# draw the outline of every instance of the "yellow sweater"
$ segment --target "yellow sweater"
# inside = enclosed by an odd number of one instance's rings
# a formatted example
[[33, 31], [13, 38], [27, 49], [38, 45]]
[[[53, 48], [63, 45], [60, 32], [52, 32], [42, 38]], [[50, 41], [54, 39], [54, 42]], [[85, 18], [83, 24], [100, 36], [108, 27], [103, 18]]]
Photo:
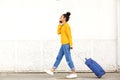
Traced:
[[62, 25], [58, 25], [58, 28], [57, 33], [60, 34], [61, 34], [61, 43], [64, 44], [70, 44], [70, 47], [72, 47], [72, 38], [71, 31], [70, 27], [68, 23], [65, 23], [65, 24], [61, 26]]

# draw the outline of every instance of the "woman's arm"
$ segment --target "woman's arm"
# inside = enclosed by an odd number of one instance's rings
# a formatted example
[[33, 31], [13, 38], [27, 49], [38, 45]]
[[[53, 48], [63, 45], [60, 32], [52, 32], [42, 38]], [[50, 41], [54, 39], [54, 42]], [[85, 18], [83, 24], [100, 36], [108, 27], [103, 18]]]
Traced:
[[61, 34], [61, 27], [63, 26], [59, 25], [58, 24], [58, 28], [57, 33], [60, 34]]
[[67, 34], [69, 39], [70, 45], [71, 49], [73, 45], [72, 44], [72, 39], [71, 30], [69, 25], [67, 25]]

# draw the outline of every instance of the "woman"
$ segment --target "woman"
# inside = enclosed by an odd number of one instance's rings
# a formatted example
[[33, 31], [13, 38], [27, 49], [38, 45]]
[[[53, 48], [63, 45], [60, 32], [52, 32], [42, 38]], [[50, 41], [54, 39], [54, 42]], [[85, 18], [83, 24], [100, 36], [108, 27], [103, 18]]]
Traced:
[[70, 75], [66, 76], [66, 78], [76, 78], [77, 76], [76, 71], [75, 73], [75, 69], [71, 56], [70, 49], [73, 49], [72, 42], [72, 37], [70, 27], [68, 23], [67, 23], [69, 20], [71, 14], [69, 13], [71, 12], [67, 12], [67, 13], [62, 15], [60, 18], [59, 25], [58, 24], [58, 29], [57, 33], [61, 35], [61, 44], [62, 44], [57, 57], [55, 62], [52, 68], [50, 69], [52, 70], [45, 70], [45, 72], [51, 75], [54, 75], [54, 71], [56, 70], [62, 59], [65, 54], [65, 56], [66, 60], [68, 64], [68, 65], [70, 68], [72, 72]]

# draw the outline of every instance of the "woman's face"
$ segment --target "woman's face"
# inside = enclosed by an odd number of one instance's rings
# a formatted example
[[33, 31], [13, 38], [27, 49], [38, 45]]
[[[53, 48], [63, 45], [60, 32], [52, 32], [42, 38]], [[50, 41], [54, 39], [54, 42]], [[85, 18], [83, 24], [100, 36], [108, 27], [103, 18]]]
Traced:
[[60, 17], [60, 21], [64, 22], [65, 21], [65, 17], [63, 15]]

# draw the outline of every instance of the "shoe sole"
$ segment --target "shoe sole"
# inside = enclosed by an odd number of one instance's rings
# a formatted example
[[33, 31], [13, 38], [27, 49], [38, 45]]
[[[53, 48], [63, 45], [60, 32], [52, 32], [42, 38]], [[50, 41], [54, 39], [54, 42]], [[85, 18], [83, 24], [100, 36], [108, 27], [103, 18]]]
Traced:
[[46, 70], [43, 71], [45, 72], [49, 75], [54, 76], [52, 75], [55, 75], [50, 73]]

